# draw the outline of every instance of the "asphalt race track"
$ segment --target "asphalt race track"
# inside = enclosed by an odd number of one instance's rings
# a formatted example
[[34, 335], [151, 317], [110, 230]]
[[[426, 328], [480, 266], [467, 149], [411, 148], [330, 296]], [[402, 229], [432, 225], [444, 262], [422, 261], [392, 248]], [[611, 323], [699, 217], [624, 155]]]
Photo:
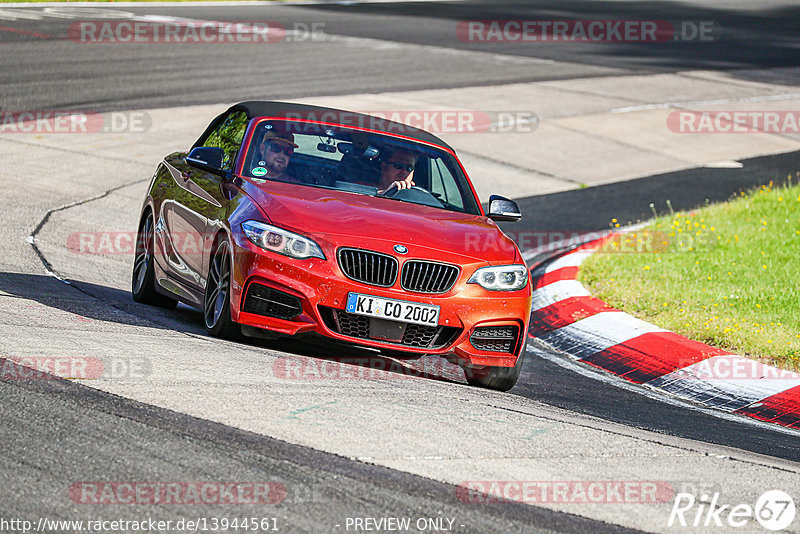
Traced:
[[[6, 51], [1, 76], [4, 109], [125, 109], [239, 101], [258, 93], [271, 100], [304, 96], [504, 84], [514, 82], [634, 73], [651, 73], [695, 69], [737, 69], [740, 79], [752, 76], [751, 69], [796, 66], [797, 53], [794, 29], [789, 21], [796, 20], [800, 9], [789, 2], [760, 2], [756, 10], [743, 1], [678, 3], [620, 2], [471, 2], [456, 3], [343, 3], [225, 8], [194, 6], [186, 8], [127, 5], [114, 11], [140, 15], [152, 14], [200, 20], [275, 21], [290, 29], [311, 30], [312, 24], [322, 24], [323, 33], [332, 37], [329, 41], [298, 35], [295, 42], [285, 41], [266, 51], [261, 47], [178, 47], [167, 44], [151, 44], [145, 48], [120, 45], [87, 46], [76, 49], [63, 46], [68, 39], [65, 22], [96, 19], [93, 11], [68, 19], [43, 14], [36, 19], [11, 15], [2, 19], [21, 32], [0, 32]], [[453, 38], [453, 28], [460, 20], [507, 19], [549, 16], [567, 19], [579, 16], [591, 19], [610, 20], [619, 19], [713, 21], [725, 31], [718, 40], [688, 46], [675, 43], [554, 44], [548, 47], [528, 47], [515, 43], [466, 42]], [[346, 46], [349, 39], [392, 44], [369, 51], [359, 46]], [[423, 61], [408, 61], [420, 47], [441, 47]]]
[[[131, 256], [76, 255], [64, 249], [73, 232], [133, 230], [151, 171], [176, 139], [190, 143], [209, 119], [231, 102], [248, 99], [302, 99], [427, 91], [467, 90], [481, 86], [506, 109], [518, 109], [501, 91], [509, 84], [674, 75], [690, 71], [723, 72], [734, 84], [769, 83], [783, 94], [797, 94], [800, 42], [795, 35], [800, 8], [789, 2], [700, 1], [696, 2], [486, 1], [454, 2], [348, 2], [239, 5], [184, 5], [0, 6], [0, 110], [147, 111], [155, 128], [137, 137], [99, 133], [94, 136], [0, 134], [0, 168], [6, 192], [0, 213], [0, 364], [7, 357], [89, 357], [115, 363], [118, 373], [95, 380], [0, 378], [0, 532], [22, 532], [2, 520], [38, 520], [150, 519], [178, 521], [249, 516], [272, 520], [281, 532], [523, 532], [724, 531], [711, 525], [667, 526], [675, 494], [683, 491], [707, 503], [715, 493], [726, 504], [755, 503], [760, 494], [775, 488], [800, 499], [800, 435], [796, 432], [711, 413], [575, 370], [538, 345], [529, 347], [519, 384], [507, 394], [471, 389], [458, 371], [438, 363], [431, 378], [409, 378], [419, 364], [384, 360], [394, 370], [377, 379], [289, 380], [274, 371], [289, 358], [316, 366], [345, 359], [350, 372], [361, 373], [376, 354], [315, 340], [227, 342], [206, 337], [200, 313], [183, 306], [171, 313], [133, 303], [128, 289]], [[738, 159], [740, 165], [676, 169], [628, 180], [566, 185], [556, 192], [517, 195], [525, 218], [503, 228], [512, 235], [551, 230], [585, 232], [607, 229], [610, 218], [633, 223], [650, 217], [652, 202], [663, 213], [668, 199], [676, 211], [724, 200], [740, 191], [800, 171], [800, 150]], [[459, 20], [552, 19], [714, 21], [715, 39], [699, 43], [560, 43], [536, 46], [504, 42], [470, 42], [453, 38]], [[142, 20], [274, 21], [291, 31], [275, 44], [75, 44], [67, 28], [77, 20]], [[469, 502], [457, 485], [471, 481], [653, 481], [671, 490], [655, 502], [628, 499], [590, 502], [552, 498], [536, 502]], [[197, 483], [210, 481], [240, 484], [269, 481], [273, 503], [95, 504], [80, 492], [100, 483]], [[424, 526], [403, 530], [387, 523], [356, 523], [354, 519], [408, 518]], [[735, 532], [765, 532], [754, 517]], [[87, 531], [73, 525], [39, 529], [48, 533]], [[178, 532], [195, 530], [184, 526], [152, 530]], [[800, 518], [784, 530], [800, 532]]]

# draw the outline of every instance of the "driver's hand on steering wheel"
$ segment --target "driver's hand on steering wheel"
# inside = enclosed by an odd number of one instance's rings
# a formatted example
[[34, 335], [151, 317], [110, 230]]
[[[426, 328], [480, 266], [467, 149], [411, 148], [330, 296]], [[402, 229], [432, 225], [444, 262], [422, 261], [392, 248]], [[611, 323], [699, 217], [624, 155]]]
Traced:
[[399, 190], [405, 189], [409, 189], [415, 185], [412, 176], [410, 176], [404, 180], [400, 180], [392, 182], [388, 187], [384, 189], [377, 192], [378, 195], [382, 195], [384, 194], [393, 188], [397, 188]]

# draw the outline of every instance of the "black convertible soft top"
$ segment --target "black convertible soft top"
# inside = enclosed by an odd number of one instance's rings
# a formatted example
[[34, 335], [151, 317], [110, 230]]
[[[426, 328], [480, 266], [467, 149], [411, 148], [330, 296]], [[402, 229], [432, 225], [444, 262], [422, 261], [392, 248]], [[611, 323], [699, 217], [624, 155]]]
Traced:
[[[244, 111], [249, 119], [260, 117], [285, 117], [289, 119], [322, 121], [347, 126], [366, 128], [389, 134], [397, 134], [420, 141], [435, 144], [452, 150], [452, 148], [439, 138], [428, 132], [418, 128], [379, 117], [345, 110], [293, 103], [270, 101], [249, 101], [236, 104], [230, 108], [217, 119], [225, 116], [232, 111]], [[217, 121], [216, 119], [209, 128], [213, 128]], [[391, 115], [391, 111], [387, 111], [386, 115]]]

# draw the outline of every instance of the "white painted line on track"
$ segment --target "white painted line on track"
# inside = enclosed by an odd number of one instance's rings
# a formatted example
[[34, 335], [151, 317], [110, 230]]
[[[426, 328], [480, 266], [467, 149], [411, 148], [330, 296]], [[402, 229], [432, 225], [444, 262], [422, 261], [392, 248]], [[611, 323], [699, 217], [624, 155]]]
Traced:
[[[347, 44], [362, 46], [382, 51], [395, 49], [400, 50], [425, 51], [443, 54], [494, 60], [498, 63], [525, 65], [546, 65], [555, 64], [556, 60], [545, 59], [534, 57], [520, 56], [454, 48], [432, 45], [424, 45], [363, 37], [344, 36], [319, 32], [320, 37], [331, 42], [343, 42]], [[569, 62], [558, 62], [562, 65]]]
[[[338, 42], [347, 45], [359, 46], [381, 51], [392, 50], [415, 51], [423, 51], [440, 54], [471, 57], [478, 59], [489, 59], [497, 63], [527, 65], [554, 64], [554, 60], [470, 50], [466, 50], [442, 46], [414, 44], [382, 39], [334, 34], [316, 30], [314, 38], [322, 42]], [[179, 25], [198, 24], [225, 24], [225, 21], [206, 20], [183, 17], [154, 15], [134, 15], [130, 19], [145, 22], [170, 23]], [[285, 35], [293, 35], [298, 32], [287, 30]]]
[[723, 160], [715, 162], [708, 163], [703, 165], [704, 168], [743, 168], [743, 164], [741, 162], [733, 160]]
[[610, 113], [626, 113], [639, 111], [656, 109], [677, 108], [715, 105], [733, 103], [762, 102], [771, 101], [791, 100], [800, 98], [800, 93], [784, 93], [786, 94], [766, 95], [721, 99], [690, 101], [679, 101], [637, 105], [611, 109]]

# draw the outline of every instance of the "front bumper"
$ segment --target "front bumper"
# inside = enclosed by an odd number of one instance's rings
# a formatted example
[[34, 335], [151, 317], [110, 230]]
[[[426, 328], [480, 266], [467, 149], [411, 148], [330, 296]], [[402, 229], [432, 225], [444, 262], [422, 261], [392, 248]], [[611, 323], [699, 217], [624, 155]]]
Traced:
[[[297, 260], [262, 251], [243, 236], [234, 236], [234, 262], [231, 287], [231, 307], [233, 320], [241, 324], [289, 335], [313, 332], [334, 339], [367, 347], [419, 354], [454, 356], [465, 364], [505, 367], [513, 367], [524, 347], [531, 306], [531, 284], [521, 290], [510, 292], [490, 292], [475, 284], [466, 283], [473, 272], [483, 264], [463, 265], [458, 280], [450, 291], [439, 296], [405, 291], [398, 285], [387, 288], [360, 283], [345, 277], [334, 258]], [[345, 313], [348, 292], [352, 292], [440, 306], [439, 327], [407, 327], [400, 340], [373, 339], [363, 323], [368, 318]], [[514, 342], [502, 344], [486, 342], [485, 335], [475, 335], [475, 328], [510, 326], [516, 332]], [[259, 307], [256, 314], [251, 300], [245, 307], [246, 294], [257, 287], [260, 295], [273, 295], [275, 303]], [[275, 310], [291, 309], [287, 314]], [[255, 285], [271, 289], [265, 290]]]

